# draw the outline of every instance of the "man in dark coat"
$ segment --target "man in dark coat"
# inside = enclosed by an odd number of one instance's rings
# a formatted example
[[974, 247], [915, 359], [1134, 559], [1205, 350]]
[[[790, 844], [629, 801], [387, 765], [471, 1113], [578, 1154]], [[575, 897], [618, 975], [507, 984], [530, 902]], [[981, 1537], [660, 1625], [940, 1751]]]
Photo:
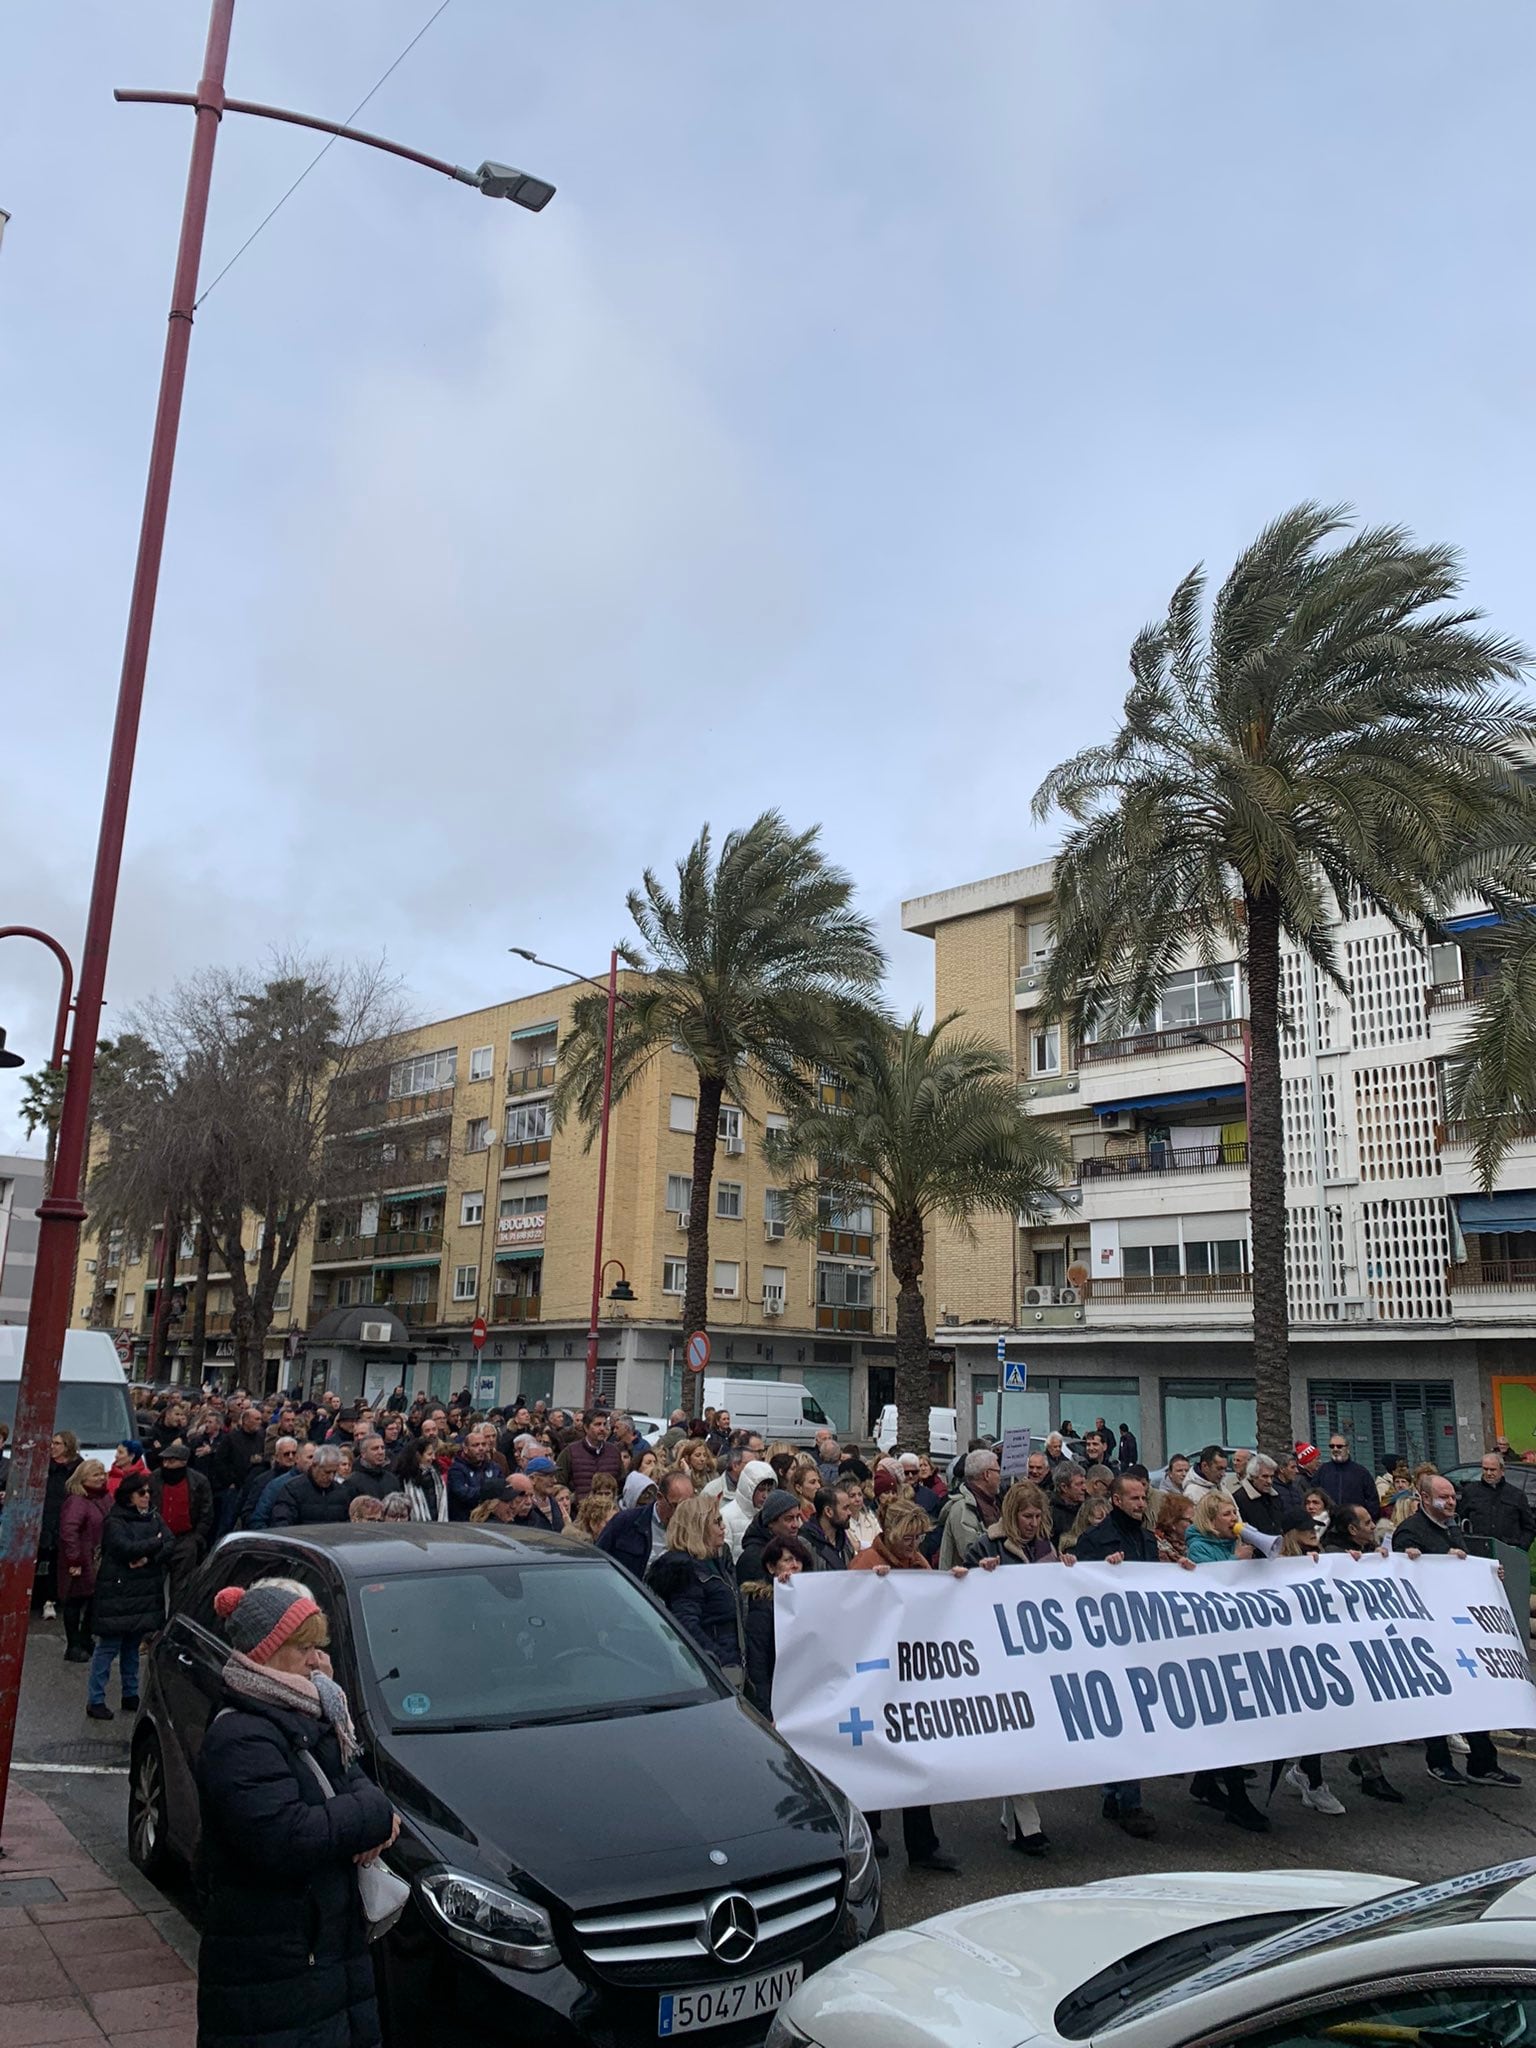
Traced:
[[798, 1538], [811, 1553], [813, 1570], [847, 1571], [856, 1552], [848, 1533], [852, 1512], [852, 1503], [849, 1496], [830, 1488], [822, 1488], [814, 1496], [814, 1514], [802, 1526]]
[[159, 1466], [150, 1477], [150, 1504], [176, 1539], [169, 1567], [171, 1603], [178, 1605], [189, 1580], [205, 1554], [214, 1531], [214, 1505], [211, 1487], [201, 1472], [190, 1469], [188, 1445], [178, 1439], [165, 1446]]
[[1364, 1506], [1375, 1519], [1381, 1512], [1380, 1492], [1372, 1471], [1352, 1458], [1348, 1441], [1339, 1430], [1332, 1430], [1329, 1439], [1329, 1460], [1320, 1465], [1312, 1481], [1336, 1507]]
[[271, 1452], [251, 1459], [238, 1498], [236, 1510], [236, 1526], [243, 1528], [250, 1526], [251, 1517], [269, 1482], [293, 1471], [299, 1447], [297, 1439], [289, 1434], [276, 1439]]
[[677, 1506], [695, 1492], [691, 1476], [684, 1471], [673, 1471], [662, 1478], [654, 1504], [624, 1510], [610, 1518], [597, 1537], [597, 1546], [642, 1583], [651, 1564], [666, 1548], [666, 1528]]
[[768, 1543], [776, 1537], [784, 1538], [801, 1536], [803, 1527], [803, 1504], [789, 1490], [780, 1488], [770, 1493], [744, 1534], [737, 1565], [738, 1583], [761, 1580], [763, 1576], [763, 1553]]
[[1501, 1541], [1518, 1548], [1529, 1548], [1536, 1539], [1536, 1513], [1525, 1490], [1506, 1477], [1504, 1460], [1496, 1450], [1482, 1456], [1480, 1479], [1466, 1483], [1460, 1494], [1459, 1511], [1468, 1533], [1485, 1539]]
[[351, 1498], [361, 1494], [381, 1500], [390, 1494], [401, 1490], [401, 1481], [390, 1465], [387, 1447], [382, 1435], [372, 1434], [363, 1438], [349, 1483]]
[[590, 1494], [593, 1479], [601, 1472], [613, 1477], [616, 1487], [621, 1487], [625, 1476], [622, 1456], [618, 1445], [610, 1440], [610, 1417], [605, 1411], [587, 1410], [582, 1417], [582, 1433], [562, 1449], [556, 1463], [561, 1484], [569, 1487], [576, 1502], [580, 1503]]
[[1118, 1445], [1118, 1462], [1122, 1468], [1139, 1462], [1139, 1449], [1137, 1440], [1128, 1423], [1119, 1424]]
[[307, 1471], [297, 1471], [276, 1489], [267, 1523], [272, 1529], [348, 1522], [352, 1495], [350, 1485], [340, 1480], [341, 1451], [325, 1443], [317, 1448]]
[[[1148, 1485], [1146, 1479], [1121, 1473], [1113, 1481], [1110, 1513], [1098, 1525], [1084, 1530], [1078, 1540], [1076, 1554], [1080, 1563], [1097, 1562], [1140, 1564], [1160, 1562], [1156, 1536], [1146, 1523]], [[1155, 1823], [1143, 1809], [1141, 1781], [1118, 1781], [1104, 1785], [1103, 1815], [1135, 1838], [1148, 1838], [1155, 1832]]]
[[1232, 1495], [1242, 1523], [1265, 1535], [1277, 1538], [1282, 1534], [1285, 1509], [1275, 1490], [1276, 1462], [1260, 1452], [1250, 1461], [1244, 1478]]

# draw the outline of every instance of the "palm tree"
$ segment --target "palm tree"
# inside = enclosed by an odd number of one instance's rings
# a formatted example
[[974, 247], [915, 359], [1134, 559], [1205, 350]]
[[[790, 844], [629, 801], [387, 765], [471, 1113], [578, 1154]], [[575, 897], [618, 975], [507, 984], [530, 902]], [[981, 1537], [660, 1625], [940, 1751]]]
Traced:
[[61, 1115], [65, 1076], [63, 1068], [49, 1066], [31, 1071], [23, 1081], [19, 1115], [29, 1137], [34, 1137], [39, 1129], [45, 1130], [45, 1192], [51, 1191], [59, 1120]]
[[[877, 988], [885, 965], [870, 922], [851, 908], [852, 884], [818, 849], [818, 828], [795, 834], [770, 810], [746, 829], [728, 834], [715, 860], [708, 826], [678, 864], [675, 894], [649, 869], [626, 903], [644, 946], [623, 948], [625, 962], [646, 974], [617, 1012], [612, 1099], [619, 1100], [659, 1055], [674, 1046], [692, 1061], [698, 1076], [683, 1318], [684, 1331], [704, 1330], [708, 1316], [710, 1195], [723, 1101], [728, 1090], [744, 1106], [753, 1092], [789, 1109], [808, 1100], [814, 1066], [836, 1059], [849, 1038], [852, 1020]], [[561, 1054], [554, 1113], [559, 1124], [573, 1111], [594, 1135], [601, 1109], [606, 998], [596, 993], [579, 998]], [[685, 1412], [696, 1412], [698, 1387], [689, 1373], [682, 1393]]]
[[1418, 943], [1469, 846], [1530, 841], [1534, 806], [1516, 772], [1533, 722], [1529, 704], [1497, 687], [1521, 678], [1529, 659], [1519, 644], [1477, 629], [1478, 613], [1452, 606], [1461, 578], [1453, 550], [1416, 543], [1400, 528], [1372, 528], [1327, 546], [1349, 523], [1345, 509], [1304, 504], [1282, 515], [1243, 553], [1205, 615], [1205, 576], [1197, 567], [1177, 587], [1166, 616], [1133, 642], [1123, 726], [1111, 744], [1086, 749], [1048, 775], [1034, 799], [1037, 817], [1058, 806], [1072, 821], [1056, 866], [1053, 956], [1044, 995], [1079, 1032], [1093, 1022], [1128, 1025], [1154, 1005], [1172, 972], [1192, 954], [1208, 965], [1246, 953], [1251, 1045], [1248, 1096], [1255, 1374], [1260, 1439], [1275, 1447], [1291, 1437], [1279, 1039], [1281, 938], [1342, 986], [1332, 929], [1352, 890]]
[[1485, 1191], [1489, 1191], [1513, 1139], [1536, 1130], [1536, 925], [1527, 907], [1536, 895], [1536, 885], [1523, 892], [1524, 904], [1519, 907], [1493, 899], [1509, 921], [1502, 926], [1477, 931], [1477, 951], [1487, 966], [1486, 978], [1479, 978], [1473, 1023], [1445, 1066], [1446, 1113], [1467, 1124], [1476, 1172]]
[[920, 1014], [899, 1027], [873, 1017], [842, 1067], [842, 1102], [834, 1107], [811, 1106], [766, 1143], [770, 1160], [798, 1176], [788, 1185], [791, 1219], [802, 1234], [814, 1234], [825, 1203], [835, 1212], [870, 1203], [885, 1216], [888, 1260], [897, 1284], [896, 1387], [900, 1441], [908, 1445], [926, 1444], [929, 1401], [929, 1330], [922, 1284], [927, 1230], [936, 1219], [967, 1235], [978, 1212], [1040, 1215], [1070, 1168], [1068, 1152], [1058, 1137], [1030, 1119], [1020, 1102], [1017, 1073], [1006, 1049], [957, 1029], [951, 1016], [924, 1030]]

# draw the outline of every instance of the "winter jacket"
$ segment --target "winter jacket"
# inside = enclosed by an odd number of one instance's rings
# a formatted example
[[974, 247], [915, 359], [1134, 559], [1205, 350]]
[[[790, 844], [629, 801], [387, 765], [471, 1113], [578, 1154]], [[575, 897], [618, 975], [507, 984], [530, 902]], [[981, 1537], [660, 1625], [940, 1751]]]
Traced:
[[350, 1482], [334, 1479], [326, 1489], [316, 1486], [308, 1472], [296, 1472], [287, 1476], [273, 1496], [267, 1526], [275, 1529], [290, 1526], [308, 1526], [344, 1523], [349, 1520], [349, 1506], [352, 1496]]
[[69, 1481], [84, 1460], [77, 1456], [62, 1464], [50, 1460], [47, 1466], [39, 1548], [40, 1555], [51, 1555], [57, 1552], [60, 1538], [60, 1521]]
[[107, 1475], [107, 1488], [109, 1496], [115, 1500], [122, 1482], [131, 1475], [143, 1477], [149, 1477], [148, 1468], [143, 1458], [139, 1457], [133, 1459], [123, 1468], [109, 1467]]
[[1455, 1524], [1445, 1527], [1436, 1522], [1421, 1508], [1401, 1522], [1392, 1534], [1391, 1547], [1394, 1552], [1416, 1549], [1428, 1555], [1449, 1555], [1453, 1550], [1464, 1549], [1463, 1533]]
[[1273, 1488], [1269, 1493], [1261, 1493], [1246, 1480], [1236, 1489], [1233, 1498], [1241, 1521], [1265, 1535], [1277, 1537], [1281, 1535], [1284, 1511]]
[[1118, 1460], [1122, 1467], [1139, 1462], [1139, 1449], [1136, 1437], [1127, 1429], [1121, 1429], [1118, 1439]]
[[741, 1586], [746, 1677], [745, 1696], [749, 1703], [767, 1718], [772, 1719], [772, 1689], [776, 1658], [776, 1645], [773, 1610], [774, 1587], [771, 1582], [755, 1581]]
[[[197, 2000], [198, 2048], [377, 2048], [381, 2034], [354, 1857], [387, 1838], [392, 1822], [391, 1802], [355, 1763], [344, 1768], [334, 1733], [325, 1723], [284, 1709], [257, 1705], [231, 1693], [204, 1735], [197, 1766], [202, 1828], [200, 1859], [203, 1905]], [[329, 1798], [302, 1756], [308, 1749], [336, 1794]]]
[[267, 1433], [264, 1427], [251, 1432], [238, 1428], [226, 1435], [223, 1440], [229, 1469], [230, 1481], [237, 1489], [243, 1490], [253, 1464], [266, 1462]]
[[984, 1538], [993, 1516], [986, 1512], [969, 1485], [961, 1484], [946, 1501], [941, 1520], [942, 1536], [936, 1561], [941, 1569], [949, 1569], [962, 1562], [971, 1548]]
[[[186, 1469], [186, 1482], [192, 1534], [198, 1538], [201, 1548], [205, 1550], [212, 1533], [214, 1516], [213, 1494], [208, 1479], [189, 1465]], [[163, 1465], [152, 1474], [150, 1482], [150, 1506], [159, 1515], [167, 1481]]]
[[445, 1480], [435, 1470], [423, 1467], [418, 1479], [404, 1482], [403, 1489], [411, 1503], [411, 1521], [444, 1522], [448, 1519], [448, 1497]]
[[360, 1463], [355, 1465], [347, 1484], [350, 1490], [350, 1497], [356, 1497], [361, 1494], [380, 1500], [401, 1490], [401, 1481], [387, 1463], [382, 1470], [374, 1471]]
[[292, 1467], [280, 1474], [268, 1458], [264, 1457], [250, 1462], [237, 1500], [236, 1523], [241, 1528], [249, 1527], [254, 1513], [266, 1489], [276, 1477], [290, 1476]]
[[814, 1516], [803, 1524], [799, 1537], [811, 1550], [816, 1570], [844, 1571], [849, 1567], [857, 1549], [845, 1531], [839, 1532], [836, 1542], [825, 1534], [819, 1517]]
[[499, 1468], [488, 1459], [477, 1466], [462, 1456], [457, 1456], [450, 1465], [447, 1476], [448, 1502], [448, 1519], [452, 1522], [468, 1522], [475, 1507], [479, 1505], [488, 1484], [503, 1478]]
[[744, 1660], [735, 1576], [729, 1557], [723, 1553], [704, 1561], [684, 1551], [665, 1551], [648, 1570], [645, 1582], [696, 1646], [724, 1667], [741, 1667]]
[[1308, 1489], [1306, 1484], [1299, 1476], [1296, 1480], [1288, 1482], [1274, 1480], [1272, 1490], [1275, 1499], [1279, 1502], [1282, 1520], [1286, 1515], [1304, 1512], [1304, 1495]]
[[1081, 1502], [1074, 1506], [1058, 1501], [1052, 1494], [1051, 1505], [1052, 1541], [1058, 1545], [1071, 1530], [1081, 1509]]
[[736, 1561], [736, 1575], [740, 1583], [763, 1580], [767, 1576], [762, 1560], [767, 1545], [773, 1538], [774, 1534], [760, 1511], [753, 1518], [743, 1538], [740, 1551]]
[[115, 1502], [101, 1528], [101, 1551], [91, 1613], [92, 1632], [100, 1638], [137, 1641], [157, 1631], [164, 1622], [166, 1568], [177, 1541], [154, 1510], [138, 1510]]
[[1330, 1459], [1320, 1465], [1312, 1482], [1338, 1507], [1365, 1506], [1374, 1518], [1380, 1514], [1380, 1495], [1374, 1475], [1363, 1465], [1352, 1459], [1338, 1461]]
[[[90, 1596], [95, 1588], [102, 1527], [112, 1506], [111, 1496], [104, 1490], [98, 1494], [67, 1495], [61, 1514], [60, 1531], [58, 1590], [61, 1598], [76, 1599]], [[78, 1576], [70, 1575], [77, 1568]]]
[[650, 1568], [655, 1510], [653, 1505], [645, 1505], [620, 1512], [610, 1518], [598, 1535], [595, 1544], [637, 1580], [644, 1582]]
[[1491, 1488], [1480, 1478], [1465, 1485], [1460, 1493], [1459, 1510], [1470, 1534], [1524, 1548], [1536, 1541], [1536, 1512], [1523, 1488], [1506, 1478]]
[[962, 1562], [968, 1567], [977, 1567], [989, 1558], [997, 1558], [1000, 1565], [1009, 1565], [1056, 1561], [1058, 1554], [1052, 1543], [1042, 1535], [1025, 1547], [1006, 1537], [1001, 1520], [988, 1528], [978, 1542], [972, 1545]]
[[1237, 1539], [1233, 1537], [1223, 1537], [1191, 1528], [1187, 1536], [1186, 1553], [1191, 1561], [1197, 1564], [1233, 1561], [1237, 1548]]
[[1155, 1563], [1160, 1562], [1155, 1532], [1113, 1505], [1109, 1514], [1098, 1524], [1085, 1530], [1078, 1540], [1076, 1554], [1079, 1563], [1102, 1561], [1119, 1552], [1128, 1563]]
[[584, 1500], [591, 1490], [593, 1479], [602, 1472], [612, 1476], [617, 1487], [622, 1485], [625, 1474], [622, 1454], [618, 1445], [610, 1437], [595, 1452], [582, 1435], [562, 1450], [556, 1461], [557, 1474], [561, 1483], [569, 1487], [577, 1503]]
[[882, 1567], [893, 1570], [915, 1569], [920, 1570], [932, 1570], [930, 1562], [920, 1551], [910, 1558], [897, 1558], [889, 1549], [882, 1534], [868, 1548], [861, 1551], [850, 1566], [850, 1570], [876, 1570]]
[[772, 1466], [761, 1460], [749, 1460], [743, 1469], [733, 1495], [721, 1510], [732, 1557], [739, 1560], [742, 1543], [755, 1515], [752, 1500], [754, 1492], [765, 1480], [777, 1485]]

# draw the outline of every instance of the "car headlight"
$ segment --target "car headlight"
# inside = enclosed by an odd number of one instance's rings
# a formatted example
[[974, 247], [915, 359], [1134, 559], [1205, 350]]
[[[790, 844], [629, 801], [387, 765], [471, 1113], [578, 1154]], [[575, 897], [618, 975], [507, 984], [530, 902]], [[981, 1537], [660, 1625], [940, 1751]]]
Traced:
[[552, 1968], [560, 1960], [551, 1922], [542, 1908], [511, 1890], [449, 1869], [426, 1873], [417, 1880], [420, 1895], [447, 1938], [466, 1951], [485, 1960], [527, 1970]]
[[850, 1904], [861, 1904], [868, 1898], [878, 1880], [872, 1833], [863, 1815], [834, 1784], [822, 1777], [823, 1787], [843, 1829], [847, 1867], [847, 1897]]
[[766, 2039], [765, 2048], [817, 2048], [817, 2043], [780, 2012], [772, 2020]]

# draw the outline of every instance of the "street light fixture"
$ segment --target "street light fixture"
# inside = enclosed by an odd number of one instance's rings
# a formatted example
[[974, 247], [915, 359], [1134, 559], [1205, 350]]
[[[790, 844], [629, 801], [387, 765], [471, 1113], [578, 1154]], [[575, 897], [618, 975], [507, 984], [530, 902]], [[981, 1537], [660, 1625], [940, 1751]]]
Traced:
[[24, 1055], [6, 1049], [6, 1032], [0, 1027], [0, 1069], [14, 1069], [25, 1065]]
[[474, 177], [481, 192], [487, 197], [508, 199], [532, 212], [541, 212], [554, 196], [556, 188], [551, 184], [511, 167], [488, 161], [482, 163]]
[[[235, 0], [211, 0], [202, 74], [195, 93], [137, 90], [116, 92], [118, 101], [178, 105], [193, 109], [195, 121], [101, 819], [50, 1189], [38, 1209], [39, 1233], [22, 1370], [13, 1427], [10, 1481], [0, 1536], [0, 1817], [3, 1821], [47, 1468], [84, 1206], [80, 1198], [95, 1058], [183, 397], [217, 136], [225, 113], [239, 113], [305, 127], [375, 148], [485, 191], [506, 181], [506, 167], [484, 165], [491, 178], [343, 124], [226, 96], [225, 83]], [[547, 203], [553, 188], [524, 177], [507, 195], [533, 211]], [[61, 1033], [54, 1065], [64, 1063]]]

